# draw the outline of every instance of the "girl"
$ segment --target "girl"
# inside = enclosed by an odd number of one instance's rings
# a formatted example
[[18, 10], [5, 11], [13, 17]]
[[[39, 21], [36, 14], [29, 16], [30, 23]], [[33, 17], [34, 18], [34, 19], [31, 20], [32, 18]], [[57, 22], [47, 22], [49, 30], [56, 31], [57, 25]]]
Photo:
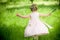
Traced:
[[37, 12], [37, 8], [36, 4], [32, 4], [30, 8], [32, 12], [30, 15], [23, 16], [18, 14], [16, 15], [22, 18], [30, 18], [29, 22], [25, 30], [24, 35], [26, 37], [30, 37], [30, 36], [34, 37], [34, 40], [38, 40], [38, 36], [41, 35], [48, 34], [49, 33], [48, 29], [44, 23], [38, 18], [41, 16], [47, 16], [51, 15], [51, 13], [47, 14], [41, 14]]

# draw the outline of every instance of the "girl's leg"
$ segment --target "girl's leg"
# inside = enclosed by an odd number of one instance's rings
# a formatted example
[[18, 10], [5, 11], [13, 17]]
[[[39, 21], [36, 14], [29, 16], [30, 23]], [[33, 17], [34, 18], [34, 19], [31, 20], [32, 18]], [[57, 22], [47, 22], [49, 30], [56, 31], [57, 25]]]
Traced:
[[33, 38], [33, 40], [38, 40], [38, 36], [36, 35], [34, 35]]

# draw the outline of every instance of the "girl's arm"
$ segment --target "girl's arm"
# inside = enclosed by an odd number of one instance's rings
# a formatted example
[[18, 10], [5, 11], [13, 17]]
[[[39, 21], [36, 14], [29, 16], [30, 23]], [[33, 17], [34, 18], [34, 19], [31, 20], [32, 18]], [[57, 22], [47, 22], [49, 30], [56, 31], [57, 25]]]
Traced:
[[16, 14], [16, 16], [23, 18], [29, 18], [30, 16], [31, 15], [22, 16], [24, 15]]
[[50, 16], [52, 14], [50, 13], [48, 14], [38, 14], [41, 16]]

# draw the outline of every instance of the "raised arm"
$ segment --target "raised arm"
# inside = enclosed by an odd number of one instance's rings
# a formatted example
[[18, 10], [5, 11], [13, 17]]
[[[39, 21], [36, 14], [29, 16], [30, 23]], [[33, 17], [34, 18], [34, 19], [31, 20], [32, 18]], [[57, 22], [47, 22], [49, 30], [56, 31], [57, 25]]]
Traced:
[[52, 14], [50, 13], [46, 14], [38, 14], [41, 16], [50, 16]]
[[24, 15], [16, 14], [16, 16], [23, 18], [29, 18], [30, 16], [31, 15], [22, 16]]

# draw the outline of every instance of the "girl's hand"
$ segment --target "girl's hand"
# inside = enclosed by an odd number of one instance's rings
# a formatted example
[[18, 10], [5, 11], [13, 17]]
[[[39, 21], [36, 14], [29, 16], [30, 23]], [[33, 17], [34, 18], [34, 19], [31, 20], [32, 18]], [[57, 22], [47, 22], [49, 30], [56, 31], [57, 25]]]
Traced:
[[52, 13], [47, 14], [50, 16], [51, 14]]
[[29, 18], [31, 16], [29, 15], [24, 16], [20, 14], [16, 14], [16, 16], [23, 18]]
[[47, 14], [50, 16], [51, 14], [52, 13]]
[[19, 14], [16, 14], [16, 16], [19, 16]]

